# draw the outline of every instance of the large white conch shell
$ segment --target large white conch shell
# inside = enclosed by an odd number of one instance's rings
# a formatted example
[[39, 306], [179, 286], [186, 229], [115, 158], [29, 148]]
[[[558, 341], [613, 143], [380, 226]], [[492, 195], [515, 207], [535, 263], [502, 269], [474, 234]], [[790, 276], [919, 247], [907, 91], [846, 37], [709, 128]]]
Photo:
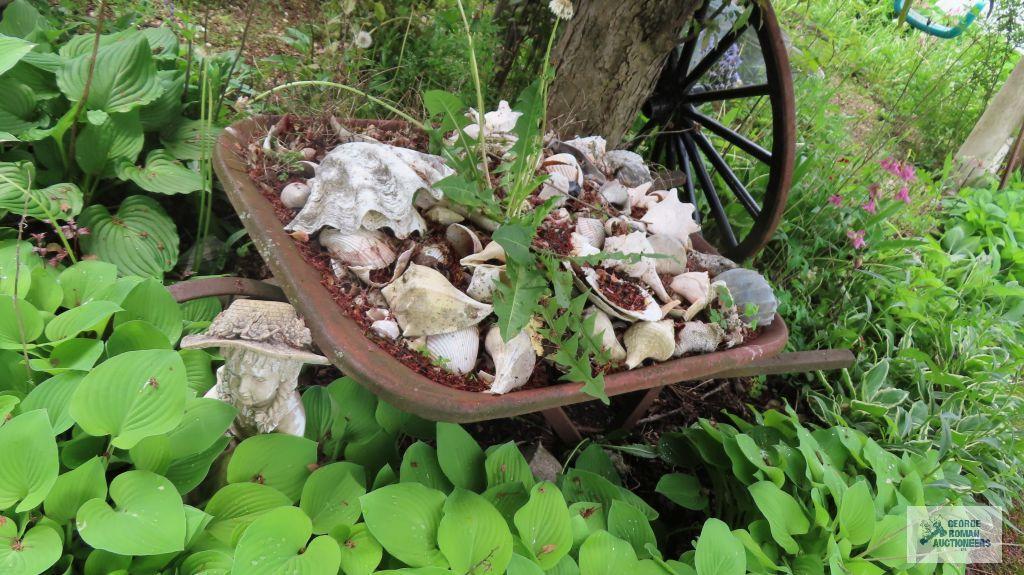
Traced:
[[687, 250], [683, 242], [674, 236], [663, 234], [655, 234], [647, 237], [654, 253], [665, 257], [653, 258], [657, 273], [670, 276], [674, 276], [687, 272]]
[[676, 344], [673, 356], [678, 357], [688, 353], [708, 353], [716, 351], [725, 338], [725, 333], [721, 326], [716, 323], [705, 323], [697, 321], [689, 321], [679, 331], [676, 337]]
[[503, 394], [523, 386], [531, 378], [536, 362], [536, 356], [529, 332], [525, 330], [520, 332], [507, 343], [503, 340], [497, 325], [490, 329], [485, 339], [485, 348], [496, 366], [493, 380], [490, 384], [489, 393], [498, 394]]
[[671, 319], [654, 322], [639, 322], [631, 326], [625, 333], [623, 338], [627, 352], [626, 363], [627, 368], [633, 369], [649, 358], [658, 361], [664, 361], [672, 357], [676, 347], [675, 342], [674, 323]]
[[492, 306], [476, 301], [456, 288], [438, 271], [416, 264], [410, 264], [407, 270], [393, 282], [381, 289], [393, 315], [401, 326], [405, 337], [427, 336], [457, 331], [477, 324], [493, 312]]
[[595, 316], [592, 335], [601, 337], [602, 349], [609, 353], [610, 360], [615, 363], [619, 363], [625, 360], [626, 356], [626, 351], [618, 340], [615, 334], [614, 327], [609, 317], [606, 313], [595, 307], [590, 307], [584, 313], [584, 319]]
[[[665, 301], [672, 299], [665, 289], [657, 272], [655, 258], [642, 257], [636, 262], [630, 263], [625, 260], [610, 259], [603, 262], [602, 267], [618, 269], [630, 276], [639, 279], [648, 285], [658, 297]], [[614, 236], [606, 238], [603, 248], [603, 252], [627, 255], [646, 254], [655, 253], [644, 232], [636, 231], [626, 235]]]
[[506, 255], [504, 250], [501, 245], [496, 242], [491, 241], [480, 251], [476, 253], [468, 255], [460, 260], [461, 265], [467, 267], [473, 267], [478, 265], [482, 265], [495, 261], [501, 263], [506, 263]]
[[660, 199], [656, 202], [648, 203], [646, 212], [641, 219], [647, 226], [648, 231], [652, 234], [666, 234], [674, 236], [684, 243], [688, 248], [691, 244], [690, 234], [701, 231], [693, 216], [695, 208], [692, 204], [680, 202], [676, 189], [659, 193]]
[[683, 318], [688, 321], [705, 308], [710, 302], [712, 298], [710, 278], [706, 272], [688, 272], [676, 275], [670, 285], [670, 289], [677, 294], [681, 295], [690, 304], [684, 313]]
[[427, 336], [425, 346], [432, 356], [439, 360], [441, 367], [448, 371], [461, 375], [468, 374], [476, 364], [479, 347], [479, 327], [475, 325], [454, 332]]
[[344, 233], [334, 229], [324, 229], [318, 237], [320, 243], [332, 258], [347, 267], [359, 267], [374, 270], [389, 266], [397, 259], [397, 254], [392, 248], [385, 234], [377, 230], [359, 230], [349, 233]]
[[493, 302], [493, 295], [497, 288], [497, 282], [499, 282], [501, 273], [505, 270], [505, 266], [500, 266], [485, 264], [474, 266], [470, 282], [466, 292], [472, 298], [482, 302], [489, 303]]
[[454, 172], [443, 164], [441, 158], [402, 148], [366, 142], [353, 142], [338, 146], [327, 155], [316, 170], [316, 176], [309, 181], [311, 192], [309, 200], [285, 229], [313, 235], [324, 227], [331, 227], [347, 235], [361, 229], [391, 228], [396, 237], [404, 239], [413, 232], [426, 230], [426, 224], [414, 207], [417, 193], [422, 191], [433, 200], [441, 199], [443, 193], [430, 187], [439, 180]]

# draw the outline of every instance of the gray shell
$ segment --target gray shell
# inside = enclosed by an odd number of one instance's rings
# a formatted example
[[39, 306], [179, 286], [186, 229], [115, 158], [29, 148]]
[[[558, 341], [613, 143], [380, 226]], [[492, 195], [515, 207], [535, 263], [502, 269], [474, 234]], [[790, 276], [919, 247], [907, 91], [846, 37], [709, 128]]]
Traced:
[[[778, 302], [771, 287], [763, 276], [755, 271], [743, 268], [738, 268], [725, 271], [714, 277], [714, 281], [723, 281], [728, 288], [739, 311], [744, 314], [744, 320], [748, 322], [757, 321], [758, 326], [766, 326], [771, 323], [778, 306]], [[748, 317], [745, 313], [745, 309], [748, 304], [758, 305], [756, 316]]]

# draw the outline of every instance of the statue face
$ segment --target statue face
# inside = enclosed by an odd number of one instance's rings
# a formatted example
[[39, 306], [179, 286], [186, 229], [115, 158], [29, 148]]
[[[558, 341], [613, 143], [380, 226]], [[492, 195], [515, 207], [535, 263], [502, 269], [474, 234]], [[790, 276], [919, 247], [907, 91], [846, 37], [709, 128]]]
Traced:
[[257, 407], [270, 404], [281, 391], [293, 391], [297, 384], [297, 377], [302, 365], [301, 362], [275, 358], [247, 350], [231, 349], [221, 349], [226, 361], [224, 367], [225, 379], [232, 393], [238, 402], [248, 406]]

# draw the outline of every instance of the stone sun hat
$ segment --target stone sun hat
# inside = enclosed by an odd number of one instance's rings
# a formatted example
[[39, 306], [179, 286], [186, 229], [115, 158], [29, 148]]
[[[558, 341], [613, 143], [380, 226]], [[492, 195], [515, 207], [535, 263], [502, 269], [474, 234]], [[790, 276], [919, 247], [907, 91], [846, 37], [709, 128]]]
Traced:
[[309, 330], [298, 316], [292, 305], [282, 302], [241, 299], [235, 301], [225, 310], [218, 314], [205, 333], [186, 336], [181, 341], [181, 349], [194, 349], [214, 347], [246, 349], [282, 359], [295, 360], [310, 364], [323, 365], [330, 364], [327, 358], [310, 351], [312, 340]]

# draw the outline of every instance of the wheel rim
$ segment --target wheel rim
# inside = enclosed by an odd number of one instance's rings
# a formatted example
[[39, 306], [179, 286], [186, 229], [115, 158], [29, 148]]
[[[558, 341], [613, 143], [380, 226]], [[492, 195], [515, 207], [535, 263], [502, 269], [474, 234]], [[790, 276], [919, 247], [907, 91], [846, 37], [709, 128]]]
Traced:
[[[691, 38], [676, 49], [667, 63], [653, 95], [643, 108], [648, 120], [637, 136], [636, 145], [647, 143], [649, 159], [679, 173], [684, 181], [679, 192], [682, 201], [693, 202], [706, 233], [715, 232], [711, 237], [724, 255], [738, 261], [749, 258], [763, 248], [770, 239], [782, 217], [792, 177], [795, 153], [795, 117], [791, 74], [783, 36], [775, 14], [770, 5], [755, 0], [746, 24], [722, 35], [716, 44], [702, 51], [697, 46], [700, 37]], [[733, 46], [737, 46], [749, 29], [755, 37], [764, 63], [764, 82], [708, 88], [705, 84], [708, 74]], [[770, 114], [771, 143], [765, 147], [743, 134], [743, 121], [738, 128], [718, 120], [710, 108], [724, 101], [752, 101], [749, 119], [761, 108]], [[703, 19], [710, 4], [705, 2], [694, 18]], [[741, 171], [733, 166], [737, 161], [751, 164]]]

